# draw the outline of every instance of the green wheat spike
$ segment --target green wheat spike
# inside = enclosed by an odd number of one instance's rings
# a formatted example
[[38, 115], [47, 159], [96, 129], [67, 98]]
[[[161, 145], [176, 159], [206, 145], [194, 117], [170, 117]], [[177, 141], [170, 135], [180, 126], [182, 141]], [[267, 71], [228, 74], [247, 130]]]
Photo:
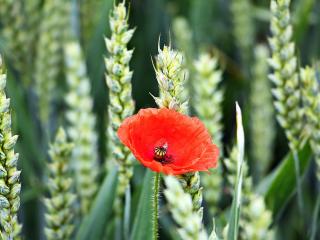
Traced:
[[0, 150], [0, 217], [0, 234], [3, 240], [20, 239], [19, 235], [22, 227], [18, 222], [17, 215], [20, 205], [20, 197], [21, 185], [19, 180], [21, 171], [17, 170], [17, 162], [20, 154], [14, 152], [14, 147], [18, 138], [18, 135], [12, 135], [11, 126], [10, 101], [6, 96], [5, 90], [6, 84], [6, 76], [1, 57], [0, 55], [0, 141], [1, 145]]
[[[220, 86], [222, 79], [222, 72], [218, 67], [218, 60], [216, 57], [212, 57], [206, 53], [202, 53], [194, 63], [194, 75], [193, 88], [195, 92], [194, 101], [194, 107], [198, 116], [203, 122], [207, 128], [213, 139], [213, 142], [217, 145], [220, 150], [220, 156], [223, 156], [222, 149], [223, 151], [222, 142], [222, 107], [223, 95], [224, 93]], [[202, 174], [202, 181], [204, 189], [204, 196], [212, 214], [216, 214], [221, 191], [220, 192], [222, 181], [222, 170], [221, 165], [218, 169], [211, 170], [211, 174]]]
[[[243, 166], [243, 175], [242, 194], [241, 213], [239, 225], [239, 233], [240, 239], [251, 239], [255, 240], [264, 239], [273, 239], [274, 235], [273, 229], [268, 229], [272, 222], [272, 214], [266, 207], [263, 197], [255, 193], [253, 189], [252, 179], [249, 173], [248, 168], [247, 161], [244, 161]], [[227, 178], [228, 184], [231, 189], [233, 188], [236, 182], [237, 176], [237, 148], [233, 147], [230, 153], [229, 157], [224, 160], [227, 170]]]
[[250, 0], [231, 0], [231, 12], [233, 16], [233, 34], [235, 38], [236, 43], [241, 51], [241, 56], [244, 64], [250, 63], [253, 43], [254, 43], [255, 31], [253, 19], [253, 8]]
[[[133, 114], [134, 108], [134, 103], [132, 97], [132, 88], [131, 81], [133, 72], [130, 70], [129, 63], [132, 57], [133, 50], [129, 50], [127, 45], [133, 36], [135, 29], [129, 29], [128, 18], [128, 14], [125, 5], [125, 1], [114, 6], [109, 21], [112, 34], [109, 38], [105, 38], [106, 47], [109, 53], [107, 58], [105, 58], [106, 74], [106, 81], [109, 91], [109, 103], [108, 110], [109, 118], [107, 134], [108, 138], [108, 142], [109, 158], [114, 158], [119, 166], [119, 173], [118, 177], [119, 181], [117, 192], [118, 197], [117, 198], [116, 205], [122, 204], [120, 200], [124, 195], [125, 191], [129, 184], [133, 174], [133, 166], [132, 168], [133, 157], [129, 150], [122, 145], [119, 140], [117, 135], [117, 131], [122, 121], [126, 118]], [[116, 207], [115, 208], [118, 213], [121, 213], [122, 207]], [[107, 161], [107, 165], [112, 163], [111, 161]]]
[[45, 220], [46, 220], [45, 234], [48, 240], [66, 240], [70, 239], [74, 229], [74, 224], [73, 224], [75, 213], [73, 206], [77, 196], [72, 192], [73, 184], [73, 180], [70, 173], [71, 168], [70, 163], [73, 144], [67, 141], [65, 131], [61, 128], [60, 128], [52, 145], [50, 146], [49, 153], [51, 160], [49, 167], [49, 178], [47, 182], [47, 186], [51, 195], [44, 200], [46, 208]]
[[82, 214], [86, 214], [89, 210], [98, 187], [96, 181], [99, 170], [99, 166], [97, 152], [97, 147], [98, 143], [97, 134], [95, 130], [96, 126], [96, 120], [93, 111], [93, 100], [91, 96], [91, 91], [90, 82], [87, 76], [86, 67], [79, 43], [73, 41], [65, 45], [65, 58], [67, 82], [69, 90], [65, 99], [69, 107], [66, 114], [69, 125], [67, 129], [68, 134], [74, 143], [75, 145], [72, 156], [72, 163], [75, 169], [76, 177], [76, 187], [79, 197]]
[[271, 11], [272, 15], [271, 24], [271, 28], [272, 36], [269, 40], [272, 52], [272, 56], [268, 61], [274, 72], [268, 76], [274, 84], [274, 88], [271, 90], [274, 97], [274, 103], [277, 113], [277, 117], [278, 121], [283, 128], [289, 141], [289, 145], [292, 150], [298, 150], [300, 141], [300, 137], [302, 126], [301, 118], [303, 113], [300, 106], [301, 94], [299, 87], [299, 80], [297, 72], [297, 59], [295, 55], [295, 46], [291, 39], [292, 39], [292, 27], [290, 21], [290, 15], [289, 8], [290, 0], [277, 0], [279, 1], [271, 0]]
[[304, 114], [307, 120], [306, 129], [307, 134], [310, 136], [310, 143], [314, 154], [317, 167], [316, 173], [318, 181], [320, 181], [320, 133], [319, 135], [320, 129], [320, 98], [319, 93], [320, 89], [319, 80], [317, 77], [315, 69], [308, 66], [300, 69], [300, 77], [302, 85], [303, 106]]
[[[15, 1], [7, 0], [0, 0], [0, 20], [2, 24], [2, 34], [4, 38], [5, 42], [5, 52], [8, 57], [12, 62], [13, 68], [21, 73], [24, 72], [28, 72], [27, 61], [27, 56], [29, 55], [27, 46], [28, 42], [28, 34], [25, 30], [26, 25], [25, 23], [24, 12], [23, 1], [19, 0]], [[23, 78], [25, 80], [29, 80], [31, 79]]]
[[69, 7], [68, 1], [60, 0], [47, 0], [44, 4], [41, 21], [41, 24], [39, 34], [39, 40], [37, 48], [37, 55], [35, 65], [35, 77], [36, 89], [39, 100], [38, 106], [39, 108], [40, 118], [44, 125], [47, 126], [49, 120], [49, 116], [51, 112], [51, 102], [54, 98], [54, 91], [58, 84], [58, 78], [61, 73], [63, 64], [63, 45], [65, 38], [65, 30], [67, 27], [69, 14], [68, 13]]
[[269, 69], [267, 60], [269, 56], [268, 49], [265, 45], [259, 45], [254, 48], [255, 64], [253, 65], [250, 100], [250, 118], [252, 123], [251, 126], [251, 155], [254, 162], [255, 168], [257, 170], [255, 177], [261, 177], [265, 174], [267, 169], [270, 165], [272, 158], [273, 148], [275, 136], [275, 132], [274, 109], [272, 103], [271, 87], [267, 77]]
[[184, 89], [184, 83], [186, 74], [187, 74], [183, 67], [184, 63], [183, 55], [179, 52], [172, 49], [171, 46], [164, 46], [162, 50], [159, 45], [158, 50], [158, 54], [155, 59], [155, 69], [157, 81], [159, 86], [160, 96], [154, 98], [157, 104], [161, 108], [166, 108], [173, 109], [180, 112], [185, 113], [187, 112], [188, 106], [187, 108], [188, 102], [183, 98], [185, 97], [183, 93]]
[[181, 239], [190, 240], [198, 239], [201, 240], [207, 240], [208, 238], [207, 234], [204, 227], [202, 223], [202, 219], [198, 214], [193, 211], [193, 204], [191, 196], [189, 194], [185, 193], [178, 180], [172, 176], [168, 176], [164, 178], [166, 186], [166, 189], [164, 190], [164, 194], [168, 202], [170, 211], [175, 221], [179, 226], [178, 232], [181, 238]]
[[284, 130], [287, 138], [289, 142], [289, 146], [294, 155], [295, 168], [297, 185], [298, 201], [300, 211], [302, 211], [303, 205], [299, 160], [297, 152], [300, 146], [301, 140], [301, 135], [303, 128], [303, 121], [301, 121], [303, 114], [300, 104], [301, 100], [301, 93], [299, 83], [299, 79], [297, 71], [297, 59], [295, 55], [295, 45], [292, 41], [292, 36], [293, 32], [291, 22], [289, 6], [291, 1], [289, 0], [271, 0], [271, 29], [272, 37], [268, 40], [272, 51], [272, 56], [269, 60], [269, 63], [273, 70], [273, 73], [269, 75], [270, 80], [274, 83], [274, 88], [271, 90], [274, 97], [274, 104], [276, 111], [276, 116], [280, 125]]
[[189, 105], [189, 111], [192, 111], [193, 103], [194, 89], [192, 85], [192, 81], [194, 80], [194, 76], [193, 60], [195, 52], [193, 40], [193, 34], [191, 30], [188, 22], [186, 18], [180, 17], [176, 17], [173, 22], [173, 33], [176, 47], [180, 50], [184, 60], [183, 63], [183, 68], [188, 69], [188, 74], [185, 74], [184, 84], [184, 88], [182, 94], [182, 99], [188, 99]]
[[5, 42], [3, 50], [10, 62], [10, 67], [19, 73], [19, 79], [21, 79], [25, 86], [29, 87], [33, 79], [34, 61], [35, 49], [37, 42], [39, 20], [40, 14], [40, 0], [0, 0], [0, 22], [2, 27], [1, 32]]

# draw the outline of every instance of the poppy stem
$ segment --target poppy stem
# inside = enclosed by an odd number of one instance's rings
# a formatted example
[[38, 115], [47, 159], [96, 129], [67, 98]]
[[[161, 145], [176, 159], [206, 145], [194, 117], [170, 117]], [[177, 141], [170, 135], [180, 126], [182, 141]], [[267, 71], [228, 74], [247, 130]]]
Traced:
[[159, 196], [160, 178], [160, 173], [156, 173], [154, 180], [154, 188], [153, 205], [153, 240], [159, 239], [158, 238], [158, 224], [159, 206]]

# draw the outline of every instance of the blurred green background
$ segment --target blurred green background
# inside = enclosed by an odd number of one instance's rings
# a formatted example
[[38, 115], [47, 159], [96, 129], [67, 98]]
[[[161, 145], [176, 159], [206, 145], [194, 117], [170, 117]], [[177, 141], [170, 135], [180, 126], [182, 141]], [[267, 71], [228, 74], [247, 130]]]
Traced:
[[[151, 94], [157, 96], [158, 90], [151, 59], [157, 54], [158, 43], [162, 44], [171, 42], [174, 47], [180, 47], [173, 26], [175, 20], [179, 17], [187, 20], [192, 36], [191, 40], [183, 51], [188, 51], [193, 60], [202, 51], [218, 54], [220, 65], [224, 69], [222, 85], [225, 90], [225, 96], [223, 101], [224, 151], [228, 153], [234, 141], [235, 129], [235, 101], [239, 101], [243, 111], [247, 153], [251, 172], [254, 176], [255, 164], [249, 153], [253, 140], [250, 136], [251, 125], [256, 124], [250, 120], [250, 88], [252, 80], [252, 74], [254, 47], [258, 44], [268, 44], [267, 40], [270, 35], [269, 26], [269, 0], [251, 1], [250, 11], [241, 11], [235, 16], [230, 6], [237, 0], [128, 0], [130, 26], [137, 28], [130, 45], [134, 50], [131, 66], [133, 70], [133, 97], [136, 103], [136, 109], [156, 106]], [[6, 0], [0, 0], [0, 49], [4, 56], [8, 71], [7, 87], [12, 106], [14, 132], [19, 135], [17, 150], [20, 154], [19, 164], [22, 171], [22, 189], [20, 217], [23, 224], [23, 232], [27, 239], [43, 239], [44, 211], [41, 201], [45, 192], [44, 184], [46, 177], [45, 165], [47, 160], [47, 148], [48, 144], [46, 134], [39, 121], [37, 109], [37, 99], [34, 89], [34, 73], [41, 22], [47, 17], [43, 12], [44, 0], [14, 0], [8, 8], [4, 8]], [[77, 38], [81, 43], [86, 60], [94, 101], [94, 109], [98, 119], [97, 130], [99, 137], [99, 160], [103, 163], [106, 156], [106, 133], [108, 95], [104, 77], [104, 65], [103, 58], [106, 54], [103, 37], [110, 35], [108, 22], [109, 12], [113, 5], [113, 0], [66, 0], [61, 2], [69, 10], [64, 15], [68, 20], [68, 25], [63, 27], [69, 38]], [[312, 64], [318, 60], [320, 55], [320, 0], [293, 0], [291, 10], [294, 28], [294, 40], [297, 45], [297, 54], [301, 65]], [[295, 196], [275, 215], [274, 224], [279, 232], [280, 239], [305, 239], [309, 233], [317, 190], [317, 183], [314, 170], [315, 165], [312, 161], [308, 166], [303, 181], [304, 210], [303, 214], [304, 222], [298, 216]], [[63, 114], [66, 108], [63, 97], [66, 90], [63, 72], [60, 72], [50, 124], [49, 137], [53, 134], [59, 124], [63, 123]], [[276, 124], [273, 130], [276, 134], [273, 148], [269, 150], [272, 154], [272, 160], [268, 165], [268, 172], [275, 168], [288, 152], [287, 141], [281, 128]], [[136, 186], [140, 186], [142, 169], [138, 168], [134, 180]], [[243, 48], [239, 43], [237, 34], [245, 38], [248, 45]], [[237, 26], [241, 31], [235, 32]]]

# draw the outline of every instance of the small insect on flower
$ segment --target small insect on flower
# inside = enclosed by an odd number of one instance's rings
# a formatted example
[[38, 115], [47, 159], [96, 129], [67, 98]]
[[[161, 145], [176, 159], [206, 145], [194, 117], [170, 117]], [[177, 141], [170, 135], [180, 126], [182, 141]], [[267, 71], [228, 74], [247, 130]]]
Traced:
[[126, 119], [121, 125], [118, 131], [118, 135], [123, 144], [127, 146], [141, 163], [152, 170], [158, 172], [175, 175], [198, 171], [208, 171], [209, 168], [213, 168], [217, 166], [217, 162], [219, 151], [217, 147], [213, 143], [210, 135], [202, 122], [197, 118], [187, 116], [173, 110], [165, 108], [157, 109], [151, 108], [141, 110], [136, 114]]

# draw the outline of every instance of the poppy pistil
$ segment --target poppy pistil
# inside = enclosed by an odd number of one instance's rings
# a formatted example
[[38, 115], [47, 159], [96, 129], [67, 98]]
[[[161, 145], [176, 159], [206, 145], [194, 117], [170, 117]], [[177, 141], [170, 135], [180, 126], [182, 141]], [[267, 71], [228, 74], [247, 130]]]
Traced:
[[165, 144], [164, 144], [160, 146], [156, 146], [154, 149], [154, 160], [155, 160], [163, 164], [166, 163], [168, 163], [171, 158], [167, 155], [168, 145], [166, 142]]

